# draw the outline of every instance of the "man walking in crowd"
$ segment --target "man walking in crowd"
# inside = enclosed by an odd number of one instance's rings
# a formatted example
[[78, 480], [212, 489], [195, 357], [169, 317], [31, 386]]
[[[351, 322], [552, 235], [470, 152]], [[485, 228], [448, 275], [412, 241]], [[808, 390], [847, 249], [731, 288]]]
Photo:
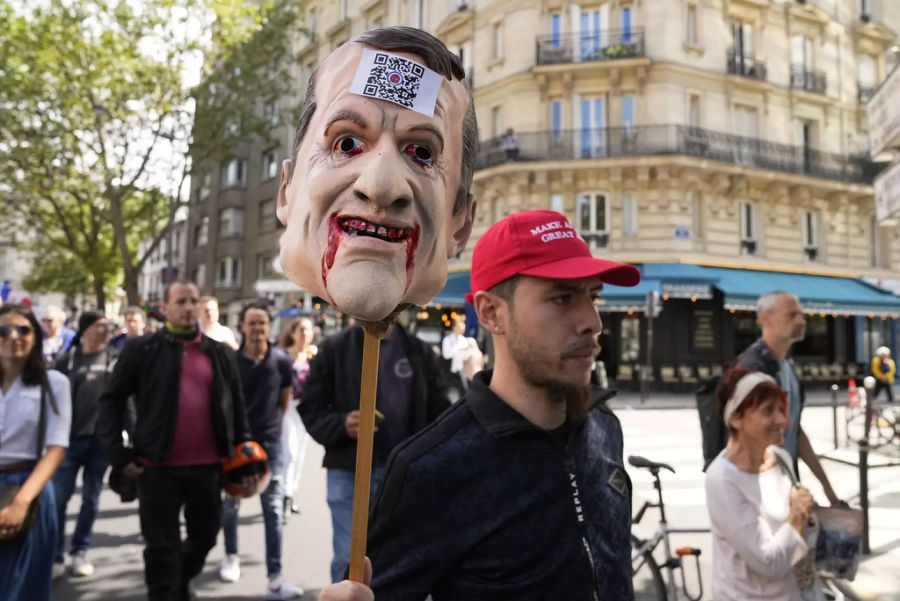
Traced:
[[205, 296], [200, 299], [200, 326], [201, 330], [204, 335], [233, 349], [237, 349], [238, 345], [233, 331], [228, 327], [219, 322], [219, 307], [217, 299], [211, 296]]
[[78, 473], [82, 473], [82, 501], [70, 546], [70, 572], [73, 576], [86, 577], [93, 573], [94, 567], [85, 555], [91, 544], [92, 532], [98, 509], [103, 480], [108, 464], [96, 434], [100, 397], [107, 385], [115, 362], [115, 354], [108, 344], [109, 323], [101, 311], [85, 311], [79, 318], [77, 335], [71, 348], [55, 362], [54, 369], [68, 376], [71, 388], [72, 418], [69, 446], [64, 459], [53, 477], [59, 518], [57, 543], [54, 561], [54, 577], [64, 574], [65, 556], [65, 518], [67, 505], [73, 494]]
[[[289, 407], [292, 394], [292, 361], [283, 351], [270, 343], [271, 317], [264, 302], [253, 302], [242, 308], [240, 319], [242, 344], [236, 356], [245, 399], [251, 434], [266, 452], [272, 477], [266, 489], [260, 496], [265, 527], [266, 563], [269, 580], [264, 598], [271, 600], [292, 599], [303, 595], [303, 590], [285, 581], [282, 575], [282, 542], [284, 522], [284, 489], [281, 444], [282, 418]], [[240, 576], [240, 562], [238, 554], [238, 516], [240, 501], [226, 494], [224, 502], [223, 528], [226, 554], [220, 566], [220, 578], [227, 582], [236, 582]]]
[[893, 387], [896, 371], [896, 366], [894, 361], [891, 357], [890, 348], [883, 346], [877, 349], [876, 354], [871, 363], [871, 371], [876, 380], [875, 389], [873, 395], [873, 400], [876, 400], [882, 389], [886, 391], [888, 402], [894, 403]]
[[[164, 292], [165, 327], [155, 334], [128, 340], [122, 351], [105, 394], [101, 396], [100, 439], [113, 465], [122, 468], [124, 476], [139, 478], [138, 495], [141, 532], [145, 541], [145, 578], [150, 601], [185, 601], [191, 598], [188, 582], [201, 571], [208, 552], [214, 546], [221, 523], [220, 464], [223, 458], [233, 456], [234, 445], [251, 439], [234, 354], [198, 331], [199, 291], [194, 283], [176, 280]], [[124, 448], [122, 434], [126, 417], [126, 400], [135, 394], [135, 422], [132, 448]], [[181, 540], [179, 516], [183, 507], [188, 538]]]
[[42, 347], [45, 363], [50, 366], [55, 360], [69, 349], [76, 333], [65, 326], [66, 316], [65, 312], [58, 306], [48, 306], [45, 311], [41, 320], [45, 335]]
[[[325, 447], [324, 466], [327, 470], [327, 501], [332, 515], [333, 551], [331, 574], [333, 581], [341, 580], [345, 574], [349, 561], [357, 435], [359, 428], [359, 398], [363, 335], [362, 327], [357, 325], [325, 340], [311, 364], [299, 410], [305, 426], [311, 437]], [[373, 463], [372, 491], [377, 487], [389, 454], [397, 445], [425, 427], [450, 405], [445, 380], [436, 354], [423, 342], [396, 323], [381, 342], [376, 405], [383, 417], [376, 434]]]
[[748, 370], [762, 372], [775, 379], [788, 396], [789, 423], [784, 435], [783, 447], [793, 458], [796, 471], [798, 459], [802, 459], [820, 482], [830, 503], [835, 504], [840, 502], [806, 434], [801, 426], [801, 415], [805, 400], [805, 391], [794, 370], [793, 362], [788, 356], [791, 346], [805, 338], [806, 322], [798, 297], [786, 292], [774, 291], [762, 295], [757, 302], [757, 322], [762, 331], [761, 337], [743, 352], [737, 359], [738, 366]]
[[[584, 601], [633, 599], [630, 551], [631, 486], [623, 465], [621, 425], [604, 403], [612, 394], [590, 388], [590, 375], [602, 326], [594, 301], [604, 282], [633, 287], [640, 278], [635, 267], [593, 258], [590, 249], [562, 214], [549, 211], [525, 211], [505, 218], [487, 230], [474, 249], [471, 274], [472, 300], [480, 323], [494, 338], [495, 369], [477, 374], [465, 398], [423, 432], [395, 449], [373, 508], [368, 545], [374, 576], [371, 587], [379, 601], [433, 597], [448, 600], [488, 599], [518, 601], [556, 599]], [[371, 591], [358, 584], [345, 582], [325, 588], [321, 599], [371, 599]]]
[[124, 311], [124, 319], [125, 331], [112, 339], [110, 345], [115, 349], [120, 350], [128, 339], [137, 337], [144, 334], [146, 324], [143, 311], [140, 307], [130, 306]]

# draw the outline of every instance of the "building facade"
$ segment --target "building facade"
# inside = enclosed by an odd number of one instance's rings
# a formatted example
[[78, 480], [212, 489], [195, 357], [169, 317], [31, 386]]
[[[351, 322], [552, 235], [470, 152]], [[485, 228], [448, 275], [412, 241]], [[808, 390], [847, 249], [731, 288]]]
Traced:
[[[512, 212], [545, 207], [564, 212], [591, 244], [597, 256], [640, 264], [646, 281], [638, 290], [606, 290], [600, 300], [605, 322], [604, 361], [610, 374], [626, 384], [642, 371], [658, 381], [687, 384], [734, 357], [755, 335], [752, 298], [779, 283], [799, 291], [810, 312], [810, 337], [797, 350], [812, 379], [865, 361], [875, 344], [895, 342], [896, 298], [860, 281], [888, 282], [900, 279], [900, 241], [896, 227], [879, 227], [874, 217], [872, 180], [880, 167], [868, 160], [864, 103], [897, 62], [900, 3], [889, 0], [618, 0], [574, 2], [559, 0], [341, 0], [304, 3], [307, 33], [299, 39], [298, 97], [317, 62], [356, 33], [384, 24], [412, 25], [433, 32], [461, 56], [474, 95], [482, 142], [473, 191], [478, 203], [477, 223], [468, 249], [451, 263], [451, 284], [464, 287], [475, 240], [488, 226]], [[192, 210], [192, 269], [206, 268], [204, 288], [230, 300], [258, 295], [253, 284], [265, 276], [265, 257], [276, 255], [279, 225], [272, 225], [276, 178], [266, 179], [266, 149], [250, 148], [234, 167], [224, 164], [219, 179], [197, 187], [198, 210]], [[749, 278], [756, 282], [756, 292], [735, 288]], [[243, 211], [243, 225], [236, 229], [233, 211]], [[288, 153], [290, 132], [277, 152]], [[511, 129], [517, 150], [509, 154], [509, 136]]]
[[[167, 236], [163, 238], [145, 262], [138, 277], [138, 295], [144, 305], [154, 305], [163, 301], [163, 294], [167, 283], [175, 279], [186, 277], [185, 270], [188, 242], [187, 222], [186, 218], [178, 216], [172, 225]], [[141, 241], [138, 246], [138, 256], [144, 256], [153, 241]]]

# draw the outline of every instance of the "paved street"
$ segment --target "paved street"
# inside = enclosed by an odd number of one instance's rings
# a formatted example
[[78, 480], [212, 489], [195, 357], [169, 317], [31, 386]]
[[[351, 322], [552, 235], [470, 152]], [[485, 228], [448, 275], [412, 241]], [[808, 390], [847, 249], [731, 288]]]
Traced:
[[[672, 464], [677, 474], [664, 473], [663, 485], [671, 527], [709, 527], [704, 497], [699, 428], [696, 411], [689, 409], [631, 409], [619, 403], [615, 406], [625, 431], [625, 452]], [[93, 577], [81, 580], [61, 580], [57, 585], [55, 599], [61, 601], [144, 600], [141, 553], [135, 504], [122, 505], [114, 495], [104, 491], [95, 547], [90, 556], [98, 569]], [[330, 557], [330, 521], [325, 499], [325, 477], [320, 465], [322, 449], [313, 443], [307, 455], [300, 500], [301, 515], [292, 517], [287, 525], [284, 566], [291, 580], [308, 589], [304, 599], [314, 599], [318, 590], [327, 582]], [[854, 587], [872, 599], [900, 601], [900, 466], [870, 470], [872, 555], [862, 561]], [[198, 599], [244, 600], [262, 598], [265, 582], [262, 518], [257, 500], [242, 506], [239, 535], [244, 577], [236, 584], [222, 584], [215, 573], [223, 552], [221, 544], [211, 552], [205, 573], [195, 582]], [[833, 449], [831, 408], [811, 407], [804, 413], [804, 425], [819, 453]], [[859, 489], [857, 468], [826, 460], [824, 464], [839, 495], [855, 503]], [[710, 535], [683, 535], [672, 538], [675, 546], [693, 545], [702, 548], [701, 565], [707, 600], [709, 596], [711, 549]], [[628, 468], [636, 490], [635, 508], [653, 491], [650, 475], [644, 471]], [[655, 528], [658, 515], [651, 510], [634, 530], [646, 535]], [[804, 469], [803, 478], [821, 502], [825, 500], [813, 477]], [[75, 502], [69, 507], [68, 532], [73, 527]], [[692, 583], [695, 573], [687, 570]]]

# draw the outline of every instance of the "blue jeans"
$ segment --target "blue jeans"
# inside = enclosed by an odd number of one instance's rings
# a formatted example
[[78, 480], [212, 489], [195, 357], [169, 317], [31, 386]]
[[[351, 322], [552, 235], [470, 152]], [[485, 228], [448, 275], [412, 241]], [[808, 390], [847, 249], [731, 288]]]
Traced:
[[[265, 451], [269, 461], [269, 468], [272, 475], [268, 487], [260, 494], [265, 530], [266, 558], [267, 571], [269, 576], [281, 574], [282, 570], [281, 562], [284, 521], [284, 489], [281, 446], [280, 440], [259, 443]], [[223, 517], [222, 522], [226, 554], [238, 554], [238, 540], [237, 531], [240, 500], [226, 494], [223, 503]]]
[[[353, 500], [355, 484], [355, 475], [353, 471], [337, 469], [327, 469], [327, 502], [331, 511], [333, 535], [333, 558], [331, 564], [331, 576], [334, 583], [345, 579], [349, 563], [352, 523]], [[384, 465], [378, 465], [373, 467], [370, 492], [370, 503], [383, 476], [384, 470]]]
[[82, 501], [69, 551], [73, 554], [87, 549], [91, 546], [93, 526], [98, 513], [99, 499], [102, 488], [103, 478], [108, 467], [108, 463], [97, 440], [92, 436], [72, 437], [64, 458], [53, 477], [53, 481], [56, 492], [58, 519], [58, 533], [54, 559], [58, 563], [64, 562], [65, 532], [65, 516], [68, 503], [73, 494], [78, 472], [82, 469]]
[[[51, 596], [53, 553], [56, 545], [57, 523], [56, 499], [52, 482], [47, 482], [39, 496], [39, 507], [35, 520], [27, 534], [15, 541], [0, 544], [0, 599], [10, 600], [49, 601]], [[30, 470], [21, 472], [0, 473], [0, 486], [15, 485], [22, 485], [30, 474]]]

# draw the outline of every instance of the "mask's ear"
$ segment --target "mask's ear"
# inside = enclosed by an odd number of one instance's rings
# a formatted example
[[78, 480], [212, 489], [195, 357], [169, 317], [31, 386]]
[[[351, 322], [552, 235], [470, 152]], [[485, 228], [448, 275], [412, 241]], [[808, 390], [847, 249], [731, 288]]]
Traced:
[[454, 229], [450, 243], [451, 246], [449, 250], [448, 257], [456, 256], [464, 250], [472, 231], [477, 203], [470, 193], [467, 199], [466, 208], [458, 214], [451, 217]]
[[288, 204], [287, 189], [292, 180], [293, 172], [293, 163], [290, 159], [282, 161], [282, 166], [281, 179], [279, 185], [277, 206], [276, 209], [276, 214], [282, 225], [287, 225], [288, 209]]

